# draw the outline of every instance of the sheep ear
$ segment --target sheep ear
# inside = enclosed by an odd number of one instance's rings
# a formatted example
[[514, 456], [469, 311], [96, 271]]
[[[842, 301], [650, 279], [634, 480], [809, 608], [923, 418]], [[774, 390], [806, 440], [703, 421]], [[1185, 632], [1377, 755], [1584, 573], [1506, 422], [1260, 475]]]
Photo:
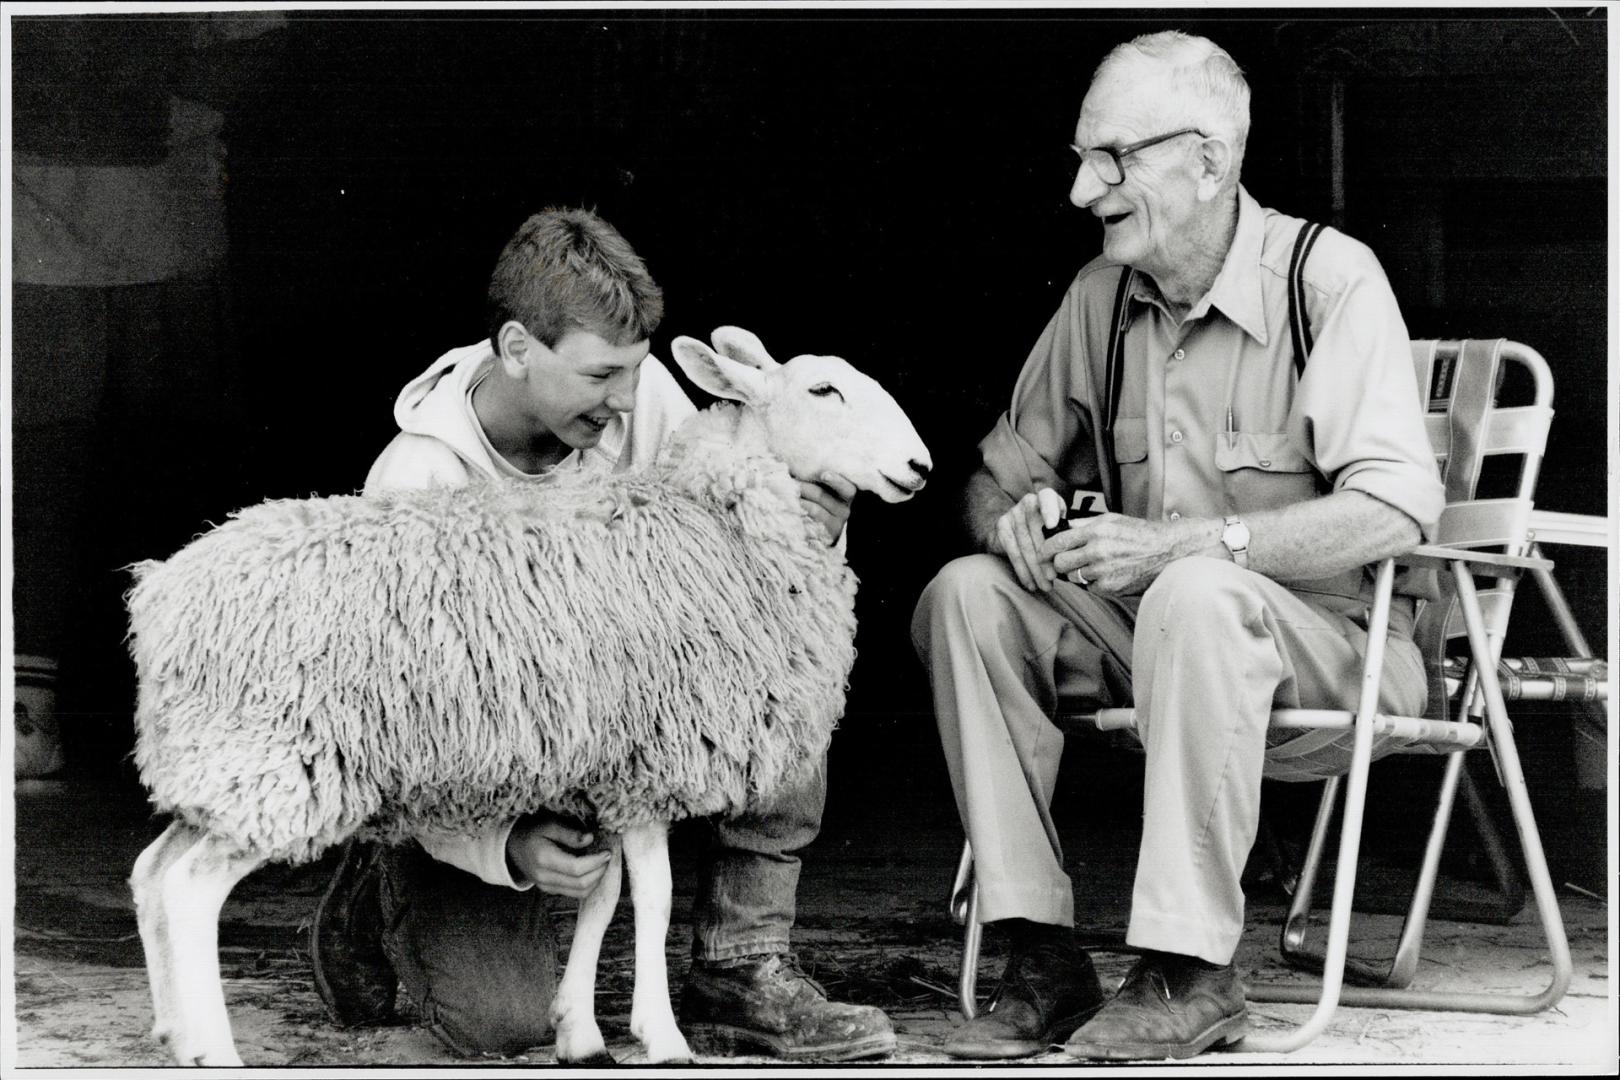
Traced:
[[758, 336], [742, 328], [733, 326], [723, 326], [716, 329], [711, 336], [714, 347], [722, 355], [732, 360], [766, 372], [779, 366], [766, 350]]
[[700, 388], [717, 397], [749, 404], [758, 403], [764, 397], [765, 374], [756, 367], [718, 354], [706, 344], [693, 338], [681, 336], [674, 339], [671, 344], [672, 355], [684, 373]]

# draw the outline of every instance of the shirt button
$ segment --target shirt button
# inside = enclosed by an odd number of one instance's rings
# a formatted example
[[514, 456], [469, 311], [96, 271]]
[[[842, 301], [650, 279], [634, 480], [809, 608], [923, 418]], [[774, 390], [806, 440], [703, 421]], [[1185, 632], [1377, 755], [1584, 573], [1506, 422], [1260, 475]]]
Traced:
[[1184, 349], [1178, 348], [1173, 354], [1173, 358], [1176, 360], [1183, 360], [1186, 354]]
[[1178, 444], [1182, 442], [1184, 437], [1182, 433], [1178, 430], [1171, 432], [1171, 441]]
[[1174, 522], [1181, 520], [1181, 515], [1177, 512], [1171, 512], [1168, 516], [1170, 521]]
[[1259, 465], [1263, 468], [1270, 468], [1272, 463], [1269, 459], [1259, 459]]

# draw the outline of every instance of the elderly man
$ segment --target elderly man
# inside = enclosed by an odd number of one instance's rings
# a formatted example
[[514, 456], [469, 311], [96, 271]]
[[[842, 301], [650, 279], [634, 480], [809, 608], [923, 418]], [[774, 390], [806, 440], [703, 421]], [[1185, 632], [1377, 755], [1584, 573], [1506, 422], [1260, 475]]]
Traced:
[[[1248, 88], [1231, 56], [1207, 40], [1167, 31], [1116, 47], [1098, 68], [1078, 118], [1073, 202], [1102, 220], [1105, 249], [1079, 273], [1025, 363], [1008, 409], [980, 445], [984, 464], [970, 479], [963, 514], [981, 553], [950, 562], [922, 594], [913, 623], [914, 642], [931, 675], [938, 722], [958, 806], [977, 861], [981, 919], [1008, 935], [1011, 953], [995, 1008], [958, 1029], [945, 1048], [956, 1057], [986, 1059], [1025, 1057], [1063, 1040], [1078, 1058], [1185, 1058], [1244, 1034], [1246, 1000], [1232, 959], [1243, 924], [1242, 870], [1256, 834], [1262, 766], [1269, 752], [1301, 756], [1328, 770], [1348, 761], [1348, 750], [1315, 733], [1269, 748], [1268, 715], [1272, 707], [1353, 707], [1371, 592], [1370, 563], [1413, 547], [1437, 522], [1444, 496], [1422, 424], [1405, 326], [1386, 278], [1367, 247], [1333, 231], [1321, 234], [1303, 268], [1298, 321], [1315, 340], [1306, 357], [1291, 334], [1289, 279], [1303, 222], [1260, 206], [1238, 182], [1248, 126]], [[1126, 942], [1143, 955], [1111, 1000], [1072, 934], [1073, 898], [1049, 807], [1064, 739], [1048, 715], [1069, 702], [1135, 706], [1146, 760], [1143, 829]], [[1427, 687], [1410, 630], [1421, 579], [1399, 581], [1386, 661], [1384, 708], [1420, 713]], [[1044, 538], [1074, 491], [1102, 489], [1111, 511]]]

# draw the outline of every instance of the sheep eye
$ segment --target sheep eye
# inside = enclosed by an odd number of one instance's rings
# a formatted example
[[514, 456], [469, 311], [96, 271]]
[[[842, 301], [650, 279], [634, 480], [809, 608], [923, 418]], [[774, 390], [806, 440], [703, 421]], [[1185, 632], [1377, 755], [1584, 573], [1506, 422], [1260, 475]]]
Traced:
[[820, 397], [824, 397], [830, 395], [836, 395], [840, 401], [845, 400], [841, 392], [834, 386], [830, 383], [822, 383], [810, 388], [808, 392], [812, 395]]

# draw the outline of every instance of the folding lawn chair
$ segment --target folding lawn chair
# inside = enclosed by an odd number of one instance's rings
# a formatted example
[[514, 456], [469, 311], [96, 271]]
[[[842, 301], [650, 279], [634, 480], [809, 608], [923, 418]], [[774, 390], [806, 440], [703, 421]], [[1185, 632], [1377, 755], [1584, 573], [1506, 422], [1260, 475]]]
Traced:
[[[1287, 1052], [1307, 1044], [1325, 1028], [1338, 1005], [1528, 1014], [1550, 1007], [1562, 997], [1573, 971], [1568, 946], [1508, 717], [1503, 682], [1523, 675], [1524, 664], [1498, 666], [1516, 581], [1522, 571], [1551, 572], [1551, 562], [1528, 554], [1533, 494], [1552, 416], [1552, 379], [1543, 357], [1523, 345], [1498, 341], [1412, 342], [1418, 387], [1429, 403], [1426, 425], [1446, 483], [1447, 503], [1433, 543], [1379, 565], [1357, 710], [1275, 710], [1271, 726], [1284, 729], [1336, 729], [1343, 733], [1337, 744], [1352, 751], [1348, 773], [1329, 777], [1313, 774], [1309, 760], [1290, 761], [1287, 742], [1268, 750], [1265, 776], [1276, 780], [1326, 780], [1313, 833], [1281, 941], [1285, 958], [1323, 971], [1320, 985], [1248, 985], [1249, 1001], [1316, 1004], [1307, 1021], [1278, 1035], [1251, 1035], [1241, 1043], [1244, 1051]], [[1489, 749], [1508, 798], [1553, 968], [1547, 988], [1535, 996], [1409, 990], [1466, 750]], [[1399, 753], [1447, 754], [1435, 817], [1411, 907], [1391, 969], [1384, 973], [1347, 959], [1347, 946], [1371, 751], [1375, 735], [1388, 733], [1404, 741]], [[1430, 667], [1430, 704], [1426, 717], [1389, 716], [1376, 711], [1396, 565], [1436, 570], [1441, 598], [1425, 604], [1413, 633]], [[965, 845], [951, 898], [952, 915], [966, 926], [958, 1004], [968, 1019], [978, 1012], [976, 985], [981, 936], [971, 847]], [[1326, 947], [1320, 955], [1303, 948], [1312, 897], [1341, 785], [1346, 789]], [[1532, 404], [1497, 407], [1506, 361], [1526, 369], [1533, 385]], [[1518, 466], [1509, 496], [1475, 497], [1487, 457]], [[1109, 730], [1135, 730], [1133, 709], [1111, 708], [1062, 718]], [[1447, 668], [1447, 644], [1465, 639], [1466, 653]], [[1600, 668], [1589, 667], [1586, 676], [1601, 684], [1607, 677]], [[1476, 588], [1476, 575], [1496, 582], [1491, 588]], [[1346, 978], [1378, 986], [1345, 987]]]

